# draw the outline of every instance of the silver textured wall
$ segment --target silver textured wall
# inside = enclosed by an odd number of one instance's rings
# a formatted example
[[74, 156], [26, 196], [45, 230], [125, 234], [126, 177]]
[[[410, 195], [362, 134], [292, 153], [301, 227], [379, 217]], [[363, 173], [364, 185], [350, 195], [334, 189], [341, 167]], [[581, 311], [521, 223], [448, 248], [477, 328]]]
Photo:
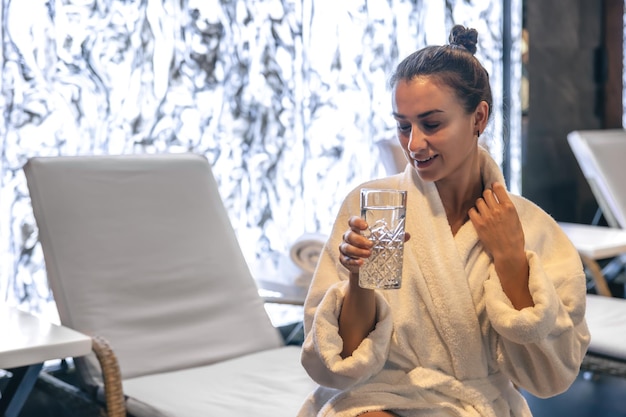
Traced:
[[[0, 186], [0, 298], [37, 312], [54, 311], [45, 278], [43, 261], [22, 168], [28, 158], [37, 155], [152, 153], [190, 151], [206, 155], [213, 166], [223, 199], [251, 269], [267, 275], [275, 274], [291, 243], [304, 233], [328, 233], [342, 196], [359, 182], [384, 174], [375, 142], [395, 135], [386, 80], [397, 62], [418, 47], [444, 43], [454, 22], [477, 28], [480, 34], [479, 56], [491, 75], [497, 111], [487, 137], [494, 156], [502, 158], [502, 7], [500, 1], [434, 0], [230, 0], [3, 0], [2, 12]], [[519, 39], [521, 13], [514, 12], [514, 39]], [[512, 139], [519, 136], [519, 122], [512, 118]], [[514, 11], [522, 9], [517, 0], [512, 2]]]

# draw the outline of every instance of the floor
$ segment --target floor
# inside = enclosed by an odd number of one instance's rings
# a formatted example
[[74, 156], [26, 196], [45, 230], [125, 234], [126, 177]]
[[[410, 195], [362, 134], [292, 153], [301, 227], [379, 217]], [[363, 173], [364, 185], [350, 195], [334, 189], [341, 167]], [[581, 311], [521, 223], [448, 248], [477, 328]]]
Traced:
[[523, 392], [535, 417], [557, 417], [561, 416], [576, 417], [626, 417], [626, 379], [609, 376], [593, 376], [581, 374], [567, 392], [555, 397], [547, 399], [539, 399], [526, 392]]

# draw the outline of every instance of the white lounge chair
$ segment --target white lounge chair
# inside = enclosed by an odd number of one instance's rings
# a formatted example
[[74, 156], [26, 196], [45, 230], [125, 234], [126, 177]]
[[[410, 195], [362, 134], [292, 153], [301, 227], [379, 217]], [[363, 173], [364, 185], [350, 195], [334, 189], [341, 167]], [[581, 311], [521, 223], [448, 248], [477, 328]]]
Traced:
[[43, 250], [48, 278], [63, 325], [94, 336], [102, 360], [75, 358], [80, 385], [85, 392], [105, 393], [108, 416], [168, 416], [187, 417], [227, 415], [242, 416], [293, 417], [306, 396], [315, 386], [301, 366], [299, 346], [284, 346], [278, 330], [271, 323], [239, 247], [207, 160], [202, 156], [190, 154], [48, 157], [30, 159], [24, 168]]
[[[582, 260], [593, 279], [597, 295], [588, 294], [586, 316], [591, 335], [591, 342], [582, 369], [622, 376], [626, 376], [626, 300], [622, 297], [613, 297], [607, 281], [613, 280], [624, 271], [626, 260], [626, 186], [624, 180], [626, 176], [626, 130], [620, 129], [573, 131], [568, 136], [568, 142], [591, 189], [602, 213], [609, 227], [562, 223], [561, 225], [581, 255]], [[600, 268], [600, 260], [607, 261], [604, 267]]]
[[[590, 130], [574, 131], [569, 134], [567, 138], [573, 152], [598, 204], [599, 208], [609, 227], [616, 229], [626, 229], [626, 177], [626, 130], [620, 129], [610, 129], [606, 130]], [[611, 281], [621, 273], [626, 273], [626, 250], [621, 253], [611, 254], [612, 259], [602, 268], [601, 279]], [[610, 235], [603, 238], [602, 234], [615, 233], [599, 227], [590, 240], [595, 245], [598, 240], [611, 240]], [[596, 279], [597, 289], [599, 294], [610, 295], [607, 288], [601, 288], [605, 286]], [[596, 267], [592, 264], [591, 269], [594, 277], [601, 277], [592, 271]], [[598, 256], [593, 259], [602, 259]]]

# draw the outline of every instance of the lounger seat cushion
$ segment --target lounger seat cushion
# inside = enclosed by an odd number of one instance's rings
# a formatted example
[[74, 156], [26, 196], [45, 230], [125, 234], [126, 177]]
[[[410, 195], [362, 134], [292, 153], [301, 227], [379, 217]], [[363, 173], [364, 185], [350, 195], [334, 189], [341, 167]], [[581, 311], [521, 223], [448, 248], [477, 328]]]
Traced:
[[220, 416], [292, 417], [296, 415], [305, 398], [316, 386], [308, 376], [302, 367], [293, 367], [294, 363], [299, 363], [300, 347], [288, 346], [282, 348], [267, 350], [207, 366], [128, 379], [123, 382], [124, 392], [136, 401], [148, 404], [160, 411], [163, 416], [181, 417]]
[[591, 352], [616, 358], [626, 360], [626, 299], [612, 297], [608, 297], [592, 294], [587, 294], [587, 304], [586, 319], [590, 330], [591, 338], [590, 346], [588, 350]]

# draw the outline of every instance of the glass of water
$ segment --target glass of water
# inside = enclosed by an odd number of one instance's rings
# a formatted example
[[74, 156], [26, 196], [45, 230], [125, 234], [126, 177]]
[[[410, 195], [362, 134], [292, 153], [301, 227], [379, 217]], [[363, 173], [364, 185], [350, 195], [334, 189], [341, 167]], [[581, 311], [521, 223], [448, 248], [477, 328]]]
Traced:
[[370, 257], [366, 259], [359, 271], [359, 285], [364, 288], [375, 289], [396, 289], [401, 287], [403, 258], [404, 235], [407, 191], [388, 189], [361, 189], [361, 216], [368, 224], [368, 228], [363, 235], [373, 242], [372, 253]]

